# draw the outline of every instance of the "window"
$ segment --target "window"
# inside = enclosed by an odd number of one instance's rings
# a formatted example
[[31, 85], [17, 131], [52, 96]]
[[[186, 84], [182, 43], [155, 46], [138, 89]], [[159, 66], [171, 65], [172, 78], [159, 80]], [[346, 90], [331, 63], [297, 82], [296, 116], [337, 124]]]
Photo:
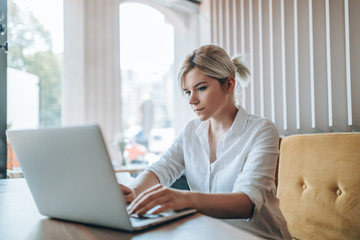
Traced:
[[124, 136], [129, 141], [126, 150], [128, 160], [132, 163], [148, 163], [158, 159], [159, 154], [165, 152], [174, 139], [175, 132], [173, 126], [173, 109], [174, 69], [173, 65], [174, 59], [174, 30], [173, 26], [167, 23], [164, 15], [155, 9], [144, 4], [130, 3], [122, 3], [120, 7], [120, 57], [122, 92], [122, 117]]
[[[49, 1], [43, 0], [35, 0], [31, 1], [21, 0], [8, 0], [8, 37], [9, 47], [8, 59], [7, 104], [7, 125], [8, 129], [32, 128], [40, 127], [59, 126], [61, 123], [61, 69], [63, 46], [63, 21], [62, 0]], [[8, 159], [7, 168], [10, 173], [17, 170], [19, 166], [10, 145], [8, 145]]]

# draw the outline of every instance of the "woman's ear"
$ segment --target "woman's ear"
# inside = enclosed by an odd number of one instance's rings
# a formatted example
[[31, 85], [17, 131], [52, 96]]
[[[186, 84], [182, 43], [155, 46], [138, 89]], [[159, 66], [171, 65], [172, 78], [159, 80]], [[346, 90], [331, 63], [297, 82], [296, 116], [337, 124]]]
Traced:
[[229, 76], [225, 84], [225, 88], [228, 93], [232, 93], [234, 91], [235, 85], [235, 77], [233, 76]]

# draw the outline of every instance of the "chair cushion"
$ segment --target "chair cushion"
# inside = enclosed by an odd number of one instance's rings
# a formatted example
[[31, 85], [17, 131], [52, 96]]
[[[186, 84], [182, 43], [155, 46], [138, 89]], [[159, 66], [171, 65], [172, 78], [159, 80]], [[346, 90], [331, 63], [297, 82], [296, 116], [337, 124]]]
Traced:
[[288, 136], [282, 139], [280, 150], [278, 184], [277, 194], [280, 199], [280, 207], [288, 223], [288, 227], [292, 237], [299, 239], [360, 239], [360, 133], [327, 133], [325, 134], [309, 134]]

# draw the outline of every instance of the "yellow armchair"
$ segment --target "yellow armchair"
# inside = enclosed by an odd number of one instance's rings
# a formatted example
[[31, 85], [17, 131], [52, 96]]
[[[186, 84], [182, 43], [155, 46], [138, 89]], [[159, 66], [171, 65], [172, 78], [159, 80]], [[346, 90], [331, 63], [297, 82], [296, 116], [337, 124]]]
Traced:
[[285, 137], [281, 140], [278, 174], [278, 187], [277, 194], [280, 200], [280, 207], [288, 223], [289, 231], [294, 239], [360, 239], [360, 133], [326, 133], [324, 134], [304, 134]]

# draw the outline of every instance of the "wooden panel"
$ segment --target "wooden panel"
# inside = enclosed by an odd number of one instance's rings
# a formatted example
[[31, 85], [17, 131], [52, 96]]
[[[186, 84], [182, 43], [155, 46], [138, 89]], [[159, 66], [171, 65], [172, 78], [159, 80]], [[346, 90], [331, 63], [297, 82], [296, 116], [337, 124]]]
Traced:
[[273, 87], [272, 68], [270, 59], [271, 51], [272, 47], [270, 47], [272, 37], [271, 33], [272, 34], [270, 26], [270, 12], [269, 12], [271, 1], [262, 1], [259, 10], [262, 16], [259, 20], [261, 23], [260, 27], [259, 32], [261, 32], [261, 51], [262, 53], [260, 63], [260, 68], [262, 69], [262, 73], [260, 81], [262, 88], [261, 87], [262, 97], [260, 97], [261, 105], [261, 115], [273, 120], [272, 109], [272, 102], [273, 96], [272, 85]]
[[[252, 72], [253, 76], [253, 82], [252, 97], [252, 101], [254, 105], [254, 111], [253, 113], [257, 115], [261, 115], [262, 103], [261, 95], [263, 91], [261, 79], [262, 75], [262, 69], [260, 69], [261, 65], [262, 58], [261, 45], [261, 38], [260, 40], [261, 35], [259, 32], [259, 27], [261, 26], [259, 22], [259, 8], [259, 0], [252, 0], [252, 12], [253, 42], [252, 57], [253, 55], [253, 68]], [[261, 7], [261, 1], [260, 4]]]
[[284, 7], [285, 15], [285, 58], [286, 78], [286, 91], [287, 113], [287, 129], [289, 132], [289, 134], [297, 131], [297, 127], [298, 121], [297, 123], [296, 98], [296, 83], [295, 66], [296, 62], [295, 57], [294, 23], [294, 1], [285, 1]]
[[312, 97], [311, 92], [310, 58], [310, 42], [313, 39], [310, 39], [309, 16], [309, 6], [308, 1], [299, 1], [297, 2], [298, 30], [298, 46], [297, 50], [298, 56], [298, 84], [298, 98], [299, 113], [298, 111], [300, 124], [299, 129], [306, 132], [312, 132], [311, 111], [312, 107], [311, 102]]
[[345, 33], [344, 28], [345, 24], [344, 11], [344, 5], [343, 1], [335, 0], [329, 0], [330, 23], [331, 59], [331, 81], [332, 89], [331, 87], [332, 100], [333, 126], [340, 131], [344, 131], [348, 130], [347, 117], [348, 116], [347, 111], [346, 77], [345, 54]]
[[251, 73], [250, 77], [249, 78], [249, 82], [247, 87], [245, 90], [245, 99], [244, 103], [245, 103], [244, 107], [250, 114], [251, 110], [252, 103], [251, 96], [251, 85], [253, 80], [252, 65], [252, 57], [250, 53], [252, 44], [250, 41], [251, 36], [250, 35], [251, 28], [250, 27], [250, 5], [249, 0], [243, 0], [243, 9], [244, 14], [242, 18], [244, 21], [242, 35], [243, 33], [244, 45], [244, 49], [242, 49], [242, 50], [246, 57], [247, 65]]
[[326, 47], [326, 34], [325, 23], [326, 17], [325, 8], [325, 4], [324, 0], [313, 0], [313, 30], [314, 34], [313, 36], [314, 58], [314, 77], [315, 81], [314, 84], [315, 106], [315, 128], [321, 131], [329, 131], [328, 118], [329, 114], [328, 111], [328, 104], [327, 77]]
[[283, 57], [283, 49], [284, 45], [282, 37], [282, 19], [283, 13], [281, 10], [281, 5], [283, 2], [283, 0], [272, 0], [273, 22], [273, 58], [269, 61], [273, 61], [274, 81], [274, 102], [275, 114], [274, 118], [276, 126], [277, 126], [280, 133], [283, 133], [285, 128], [286, 128], [284, 120], [284, 116], [286, 116], [284, 110], [284, 104], [286, 107], [286, 101], [283, 100], [286, 93], [284, 87], [286, 87], [285, 79], [283, 77], [283, 70], [285, 73], [285, 69], [283, 66], [282, 55]]
[[360, 104], [359, 106], [360, 100], [360, 69], [359, 65], [360, 61], [360, 33], [359, 29], [360, 17], [360, 1], [356, 0], [349, 0], [349, 30], [350, 50], [351, 82], [351, 90], [352, 112], [352, 125], [355, 126], [360, 132]]

